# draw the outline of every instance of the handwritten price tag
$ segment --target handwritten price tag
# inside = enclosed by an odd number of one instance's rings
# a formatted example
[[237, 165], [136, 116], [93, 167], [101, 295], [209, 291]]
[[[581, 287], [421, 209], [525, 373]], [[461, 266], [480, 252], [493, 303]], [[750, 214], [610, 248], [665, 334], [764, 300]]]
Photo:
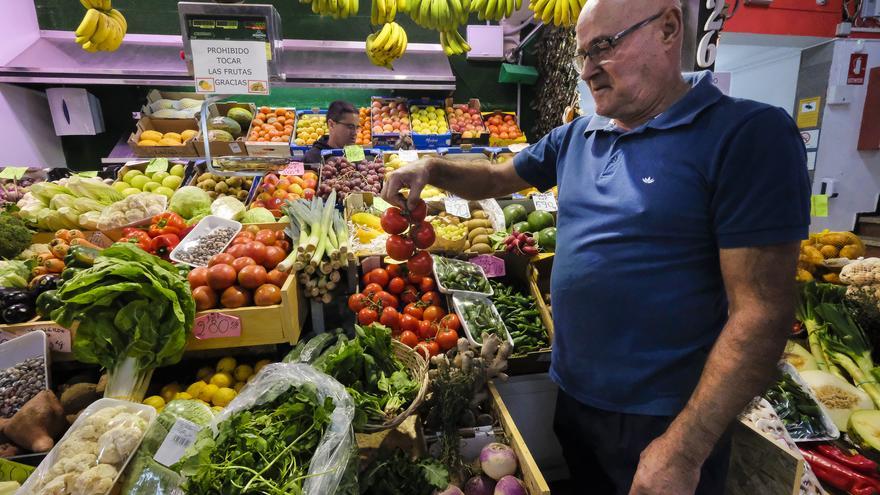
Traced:
[[280, 171], [280, 175], [285, 176], [302, 176], [304, 173], [304, 163], [299, 161], [291, 161], [285, 168]]
[[413, 162], [418, 160], [419, 158], [418, 152], [415, 150], [399, 150], [399, 157], [402, 162]]
[[506, 270], [504, 261], [497, 257], [490, 255], [479, 255], [470, 260], [471, 263], [481, 267], [488, 278], [502, 277], [506, 275]]
[[532, 195], [532, 200], [537, 211], [555, 212], [558, 211], [558, 206], [555, 198], [552, 192], [545, 193], [541, 193]]
[[7, 167], [0, 170], [0, 179], [7, 179], [18, 180], [22, 178], [28, 170], [27, 167]]
[[350, 162], [357, 162], [365, 160], [365, 155], [364, 150], [361, 146], [357, 145], [349, 145], [344, 147], [344, 151], [346, 159]]
[[71, 352], [71, 335], [68, 329], [55, 325], [50, 325], [45, 327], [38, 327], [33, 330], [41, 330], [46, 334], [48, 348], [53, 351], [67, 353]]
[[168, 160], [165, 158], [155, 158], [150, 161], [147, 166], [145, 172], [147, 174], [151, 174], [159, 172], [167, 172], [169, 164]]
[[194, 323], [194, 334], [196, 338], [201, 340], [217, 338], [239, 337], [241, 334], [241, 322], [239, 317], [213, 312], [197, 317]]
[[446, 212], [452, 215], [467, 219], [471, 218], [471, 216], [468, 201], [458, 197], [451, 196], [444, 199], [444, 204]]

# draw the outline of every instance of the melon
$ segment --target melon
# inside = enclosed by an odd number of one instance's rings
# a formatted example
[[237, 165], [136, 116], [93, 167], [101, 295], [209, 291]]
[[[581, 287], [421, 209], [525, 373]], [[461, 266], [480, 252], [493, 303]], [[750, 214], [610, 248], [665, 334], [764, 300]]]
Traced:
[[160, 142], [153, 140], [142, 140], [138, 142], [138, 146], [158, 146]]
[[168, 138], [164, 138], [159, 141], [159, 145], [164, 146], [181, 146], [181, 142], [180, 141]]
[[152, 118], [166, 119], [177, 118], [178, 112], [172, 109], [160, 109], [152, 114]]
[[230, 109], [227, 113], [227, 117], [228, 117], [234, 120], [239, 124], [242, 129], [246, 129], [249, 125], [253, 118], [253, 114], [247, 109], [236, 107]]
[[880, 411], [874, 410], [865, 410], [852, 413], [849, 420], [848, 436], [855, 445], [863, 449], [868, 449], [876, 451], [880, 451]]
[[201, 106], [204, 100], [200, 100], [189, 98], [183, 98], [174, 103], [174, 107], [179, 110], [191, 108], [197, 108]]
[[141, 133], [140, 140], [148, 140], [157, 142], [163, 138], [163, 134], [157, 131], [151, 130], [146, 130]]
[[196, 130], [188, 129], [189, 130], [184, 130], [180, 135], [183, 142], [189, 141], [191, 139], [197, 136], [200, 133]]
[[786, 346], [785, 350], [782, 357], [799, 372], [810, 370], [819, 370], [815, 359], [810, 352], [800, 345], [794, 342], [789, 341]]
[[874, 409], [874, 404], [866, 393], [850, 384], [847, 380], [827, 372], [814, 370], [800, 372], [801, 376], [814, 393], [817, 399], [826, 409], [829, 416], [840, 431], [847, 431], [851, 415], [856, 411]]
[[230, 142], [234, 141], [234, 137], [230, 133], [223, 130], [218, 129], [214, 129], [209, 131], [208, 136], [209, 141], [219, 141]]
[[182, 141], [182, 137], [181, 134], [174, 132], [168, 132], [163, 135], [164, 140], [165, 139], [171, 139], [180, 142]]
[[208, 128], [212, 130], [217, 130], [224, 131], [229, 134], [234, 138], [238, 137], [241, 133], [241, 127], [239, 123], [231, 118], [219, 116], [210, 119], [208, 123]]

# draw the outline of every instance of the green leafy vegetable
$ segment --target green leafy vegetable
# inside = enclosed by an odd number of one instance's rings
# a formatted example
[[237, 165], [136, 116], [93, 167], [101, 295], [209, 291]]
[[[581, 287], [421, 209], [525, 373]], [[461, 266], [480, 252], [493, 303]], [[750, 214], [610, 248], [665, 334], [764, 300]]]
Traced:
[[361, 476], [361, 495], [430, 495], [437, 490], [442, 490], [446, 488], [449, 482], [449, 475], [445, 467], [434, 459], [424, 459], [412, 460], [401, 450], [382, 450], [377, 458]]
[[7, 288], [15, 288], [22, 289], [27, 286], [29, 277], [31, 270], [31, 262], [20, 261], [16, 260], [0, 260], [0, 287]]
[[31, 243], [32, 233], [21, 219], [4, 212], [0, 214], [0, 258], [13, 258], [17, 256], [30, 246]]
[[177, 213], [186, 219], [191, 219], [201, 215], [211, 214], [212, 199], [208, 193], [200, 188], [195, 186], [184, 186], [177, 190], [172, 196], [169, 205], [169, 209]]

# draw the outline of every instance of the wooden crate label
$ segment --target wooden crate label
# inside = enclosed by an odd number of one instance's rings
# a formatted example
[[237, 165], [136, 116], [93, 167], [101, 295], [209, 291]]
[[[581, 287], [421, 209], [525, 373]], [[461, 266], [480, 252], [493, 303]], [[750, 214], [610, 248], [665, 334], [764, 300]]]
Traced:
[[241, 318], [217, 312], [213, 312], [197, 317], [194, 324], [194, 336], [198, 339], [202, 340], [216, 338], [241, 337]]

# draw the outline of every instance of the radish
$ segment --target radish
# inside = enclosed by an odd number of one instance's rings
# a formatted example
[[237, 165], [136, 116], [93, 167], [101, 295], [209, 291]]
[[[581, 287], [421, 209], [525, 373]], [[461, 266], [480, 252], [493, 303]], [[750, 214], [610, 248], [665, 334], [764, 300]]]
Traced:
[[464, 495], [493, 495], [495, 484], [495, 480], [492, 479], [485, 475], [480, 475], [472, 477], [468, 480], [464, 487]]
[[495, 487], [493, 495], [528, 495], [528, 491], [520, 480], [514, 476], [508, 475], [499, 480]]
[[509, 446], [502, 444], [493, 442], [484, 447], [481, 452], [479, 457], [482, 471], [488, 476], [493, 479], [498, 480], [505, 476], [514, 474], [517, 469], [517, 457], [514, 451]]
[[456, 485], [449, 484], [446, 489], [441, 492], [435, 492], [436, 495], [465, 495]]

